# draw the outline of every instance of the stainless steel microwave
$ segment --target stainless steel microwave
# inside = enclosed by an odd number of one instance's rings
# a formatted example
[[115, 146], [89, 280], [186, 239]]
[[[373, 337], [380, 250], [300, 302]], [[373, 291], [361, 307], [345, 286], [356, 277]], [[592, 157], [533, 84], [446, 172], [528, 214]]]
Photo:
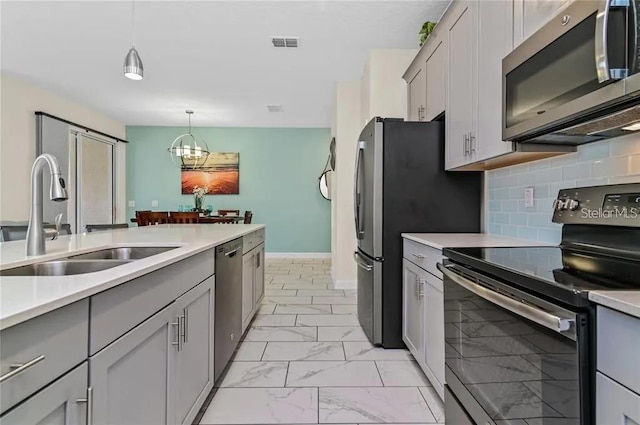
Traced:
[[557, 15], [503, 59], [503, 140], [508, 141], [577, 145], [623, 135], [640, 129], [640, 0], [574, 0], [561, 9]]

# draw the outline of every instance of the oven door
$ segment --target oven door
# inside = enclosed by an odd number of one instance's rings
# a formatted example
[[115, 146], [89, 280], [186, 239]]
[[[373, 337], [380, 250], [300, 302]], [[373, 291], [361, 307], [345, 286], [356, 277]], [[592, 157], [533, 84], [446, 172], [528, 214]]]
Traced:
[[[577, 118], [620, 101], [624, 96], [626, 84], [622, 80], [627, 76], [630, 53], [628, 39], [632, 29], [628, 30], [627, 21], [631, 8], [626, 1], [610, 0], [578, 0], [572, 2], [548, 23], [526, 40], [503, 60], [503, 140], [528, 140], [562, 128]], [[557, 140], [548, 137], [545, 142], [551, 143]]]
[[590, 338], [584, 338], [588, 315], [576, 314], [460, 266], [452, 264], [445, 266], [438, 264], [444, 275], [444, 305], [447, 322], [445, 327], [446, 355], [446, 382], [453, 397], [445, 398], [445, 404], [457, 401], [474, 423], [482, 425], [495, 424], [577, 425], [590, 424], [591, 415], [588, 411], [593, 400], [591, 395], [589, 350], [585, 343]]

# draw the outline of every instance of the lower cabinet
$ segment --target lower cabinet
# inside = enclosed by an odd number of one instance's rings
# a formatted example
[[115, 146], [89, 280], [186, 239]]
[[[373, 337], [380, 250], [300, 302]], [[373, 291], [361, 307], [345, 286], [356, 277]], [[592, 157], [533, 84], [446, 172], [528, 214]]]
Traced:
[[263, 297], [264, 293], [264, 244], [261, 244], [243, 254], [242, 287], [242, 332], [244, 333], [252, 319]]
[[[423, 363], [424, 357], [424, 308], [421, 290], [420, 277], [425, 272], [414, 264], [405, 259], [403, 262], [403, 340], [412, 354], [419, 363]], [[424, 363], [420, 365], [424, 368]]]
[[88, 371], [87, 362], [84, 363], [63, 376], [53, 383], [35, 394], [12, 410], [0, 417], [0, 425], [23, 425], [27, 424], [40, 425], [78, 425], [87, 423], [87, 377]]
[[183, 316], [183, 342], [181, 351], [175, 356], [176, 361], [175, 376], [175, 424], [191, 424], [198, 412], [200, 407], [213, 387], [214, 379], [213, 359], [214, 353], [214, 276], [207, 280], [176, 300], [175, 305], [177, 312]]
[[[444, 399], [445, 369], [444, 308], [443, 283], [441, 279], [404, 257], [403, 267], [403, 340], [440, 397]], [[431, 258], [442, 258], [427, 250], [435, 250], [424, 246], [425, 252], [416, 252], [416, 258], [422, 259]]]
[[93, 425], [120, 424], [153, 425], [191, 423], [202, 398], [206, 396], [213, 384], [213, 311], [214, 277], [212, 276], [108, 346], [89, 359], [90, 370], [89, 383], [93, 392]]

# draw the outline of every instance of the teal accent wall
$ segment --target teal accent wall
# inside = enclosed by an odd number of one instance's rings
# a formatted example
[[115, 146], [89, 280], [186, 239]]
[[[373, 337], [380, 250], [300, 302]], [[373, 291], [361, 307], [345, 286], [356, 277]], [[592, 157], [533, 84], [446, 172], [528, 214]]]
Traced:
[[[318, 178], [326, 162], [331, 134], [328, 128], [193, 128], [193, 134], [205, 139], [211, 151], [220, 152], [239, 152], [240, 170], [240, 195], [207, 195], [204, 205], [212, 205], [213, 209], [236, 209], [253, 211], [253, 223], [266, 224], [266, 251], [299, 253], [310, 252], [330, 252], [330, 202], [324, 199], [318, 191]], [[127, 147], [127, 200], [134, 200], [136, 208], [127, 208], [128, 218], [134, 217], [135, 210], [151, 209], [160, 211], [177, 210], [179, 205], [193, 206], [193, 195], [181, 195], [180, 168], [173, 164], [167, 150], [172, 141], [187, 130], [183, 127], [153, 127], [129, 126], [126, 132], [127, 140], [131, 142]], [[158, 200], [160, 206], [151, 208], [151, 200]]]

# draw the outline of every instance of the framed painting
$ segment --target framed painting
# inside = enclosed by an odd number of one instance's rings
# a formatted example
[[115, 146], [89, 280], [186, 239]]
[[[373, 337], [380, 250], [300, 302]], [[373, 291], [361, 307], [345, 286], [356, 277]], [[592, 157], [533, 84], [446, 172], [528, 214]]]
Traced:
[[182, 194], [192, 194], [194, 187], [206, 187], [208, 191], [207, 195], [218, 195], [239, 194], [239, 153], [211, 152], [202, 167], [195, 169], [191, 169], [187, 167], [183, 167], [181, 171], [181, 188]]

